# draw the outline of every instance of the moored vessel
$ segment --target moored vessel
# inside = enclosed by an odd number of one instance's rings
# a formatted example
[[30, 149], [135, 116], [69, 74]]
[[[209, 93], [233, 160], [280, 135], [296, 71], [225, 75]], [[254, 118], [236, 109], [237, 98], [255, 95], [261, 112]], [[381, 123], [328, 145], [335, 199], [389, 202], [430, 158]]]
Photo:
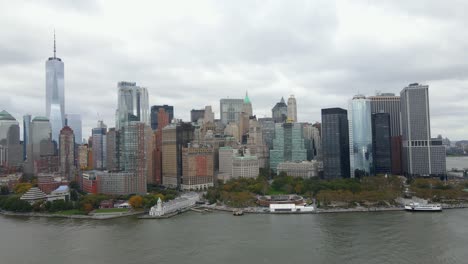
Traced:
[[438, 212], [442, 211], [442, 206], [439, 204], [423, 204], [415, 203], [411, 203], [407, 205], [405, 205], [405, 210], [409, 211], [413, 211], [430, 212]]

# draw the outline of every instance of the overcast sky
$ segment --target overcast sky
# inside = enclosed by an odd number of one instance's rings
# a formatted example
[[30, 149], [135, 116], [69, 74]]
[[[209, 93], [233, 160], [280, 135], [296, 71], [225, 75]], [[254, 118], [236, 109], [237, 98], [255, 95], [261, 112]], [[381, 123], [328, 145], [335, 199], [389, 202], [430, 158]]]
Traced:
[[211, 105], [219, 119], [219, 99], [223, 97], [242, 98], [248, 90], [257, 117], [271, 116], [271, 109], [280, 98], [294, 94], [297, 99], [299, 122], [320, 121], [320, 109], [328, 107], [347, 107], [347, 101], [355, 94], [375, 95], [376, 91], [398, 93], [409, 83], [417, 82], [429, 85], [432, 135], [442, 134], [452, 139], [468, 139], [468, 17], [464, 13], [468, 8], [468, 1], [383, 1], [379, 0], [355, 1], [160, 1], [14, 1], [0, 0], [0, 108], [8, 111], [21, 122], [23, 114], [45, 115], [45, 60], [53, 54], [53, 31], [55, 27], [57, 38], [57, 54], [65, 63], [65, 109], [67, 113], [80, 113], [83, 120], [83, 136], [88, 136], [100, 117], [110, 127], [114, 125], [118, 80], [133, 81], [149, 89], [150, 105], [166, 104], [175, 105], [175, 117], [187, 120], [191, 109]]

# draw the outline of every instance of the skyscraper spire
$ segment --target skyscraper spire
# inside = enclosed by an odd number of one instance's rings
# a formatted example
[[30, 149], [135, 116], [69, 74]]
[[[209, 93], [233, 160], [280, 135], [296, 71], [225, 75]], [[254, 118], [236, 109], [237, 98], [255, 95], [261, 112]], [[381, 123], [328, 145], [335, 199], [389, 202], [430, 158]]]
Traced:
[[54, 30], [54, 60], [56, 57], [56, 41], [55, 32], [55, 28]]

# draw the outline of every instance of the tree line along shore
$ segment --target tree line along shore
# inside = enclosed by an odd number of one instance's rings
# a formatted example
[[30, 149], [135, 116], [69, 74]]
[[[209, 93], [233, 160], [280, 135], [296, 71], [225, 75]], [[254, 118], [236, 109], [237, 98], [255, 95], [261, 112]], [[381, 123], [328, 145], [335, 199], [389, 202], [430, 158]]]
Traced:
[[[316, 178], [310, 178], [306, 179], [288, 176], [283, 173], [271, 179], [262, 175], [256, 178], [246, 178], [232, 179], [226, 182], [218, 181], [215, 187], [208, 189], [203, 196], [208, 204], [223, 206], [227, 208], [236, 208], [259, 207], [257, 201], [259, 196], [295, 194], [302, 196], [306, 203], [313, 204], [320, 210], [325, 211], [359, 208], [393, 208], [401, 206], [400, 198], [411, 196], [449, 205], [455, 207], [466, 204], [468, 200], [468, 181], [460, 180], [442, 181], [438, 179], [430, 179], [420, 178], [409, 180], [400, 176], [379, 176], [347, 179], [324, 180]], [[3, 187], [0, 191], [0, 210], [12, 213], [54, 214], [60, 216], [80, 215], [84, 216], [96, 213], [118, 213], [113, 209], [101, 209], [101, 203], [106, 200], [127, 201], [132, 209], [118, 211], [131, 214], [147, 211], [154, 206], [159, 198], [163, 201], [169, 201], [178, 196], [179, 191], [150, 186], [148, 195], [122, 195], [87, 194], [80, 191], [77, 184], [73, 182], [70, 183], [70, 199], [66, 200], [46, 201], [41, 201], [31, 204], [19, 198], [37, 183], [33, 180], [18, 184], [11, 193]]]

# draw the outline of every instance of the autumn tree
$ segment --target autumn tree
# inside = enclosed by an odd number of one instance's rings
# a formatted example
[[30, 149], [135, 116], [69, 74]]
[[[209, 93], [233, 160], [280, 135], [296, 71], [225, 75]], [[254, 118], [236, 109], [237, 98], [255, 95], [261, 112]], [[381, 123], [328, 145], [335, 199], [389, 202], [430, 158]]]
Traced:
[[143, 206], [143, 198], [141, 196], [137, 195], [134, 195], [136, 196], [132, 196], [129, 200], [129, 204], [133, 207], [132, 208], [136, 209], [137, 208], [142, 208]]
[[32, 188], [32, 184], [30, 183], [20, 183], [15, 186], [14, 191], [17, 194], [23, 194], [27, 192], [28, 190]]

